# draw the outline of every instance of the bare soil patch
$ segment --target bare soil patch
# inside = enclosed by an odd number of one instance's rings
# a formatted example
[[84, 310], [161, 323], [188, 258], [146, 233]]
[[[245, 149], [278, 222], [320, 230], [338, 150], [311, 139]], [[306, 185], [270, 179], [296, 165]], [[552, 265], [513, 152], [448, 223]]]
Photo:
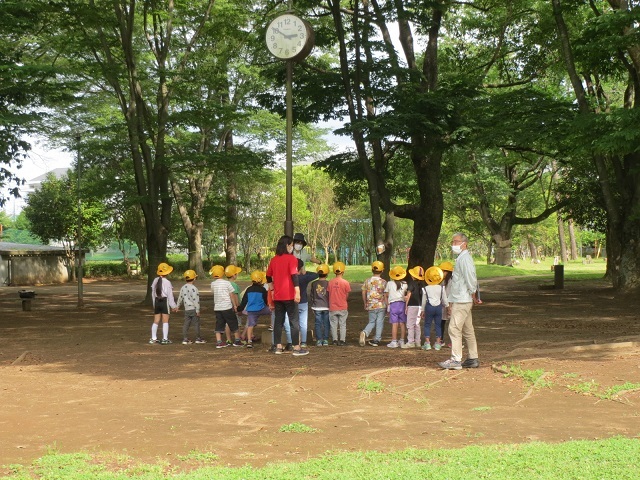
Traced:
[[[460, 447], [465, 445], [604, 438], [616, 435], [640, 436], [640, 391], [631, 391], [606, 400], [572, 391], [566, 387], [594, 380], [603, 389], [628, 382], [640, 383], [640, 298], [617, 295], [604, 283], [566, 282], [564, 290], [538, 290], [539, 279], [502, 279], [483, 282], [483, 305], [474, 309], [474, 322], [479, 345], [481, 368], [455, 372], [438, 370], [435, 363], [448, 357], [449, 349], [431, 352], [357, 346], [357, 335], [366, 322], [357, 284], [351, 297], [347, 347], [312, 348], [307, 357], [268, 354], [265, 347], [215, 349], [212, 343], [213, 316], [211, 295], [206, 281], [197, 282], [201, 291], [203, 328], [209, 343], [202, 345], [181, 345], [182, 313], [172, 315], [170, 337], [174, 343], [166, 346], [148, 344], [152, 316], [149, 308], [141, 305], [145, 286], [143, 281], [86, 282], [84, 310], [77, 310], [75, 285], [37, 287], [32, 311], [22, 312], [17, 287], [0, 288], [0, 464], [29, 463], [52, 447], [60, 451], [119, 452], [144, 461], [163, 460], [177, 465], [192, 450], [217, 453], [221, 465], [261, 465], [272, 461], [304, 459], [330, 451]], [[543, 369], [551, 386], [530, 391], [522, 380], [495, 372], [490, 365], [513, 363], [528, 369]], [[297, 422], [319, 430], [314, 433], [281, 433], [280, 426]], [[383, 393], [367, 393], [357, 385], [366, 378], [384, 383]], [[267, 324], [258, 327], [258, 337]]]

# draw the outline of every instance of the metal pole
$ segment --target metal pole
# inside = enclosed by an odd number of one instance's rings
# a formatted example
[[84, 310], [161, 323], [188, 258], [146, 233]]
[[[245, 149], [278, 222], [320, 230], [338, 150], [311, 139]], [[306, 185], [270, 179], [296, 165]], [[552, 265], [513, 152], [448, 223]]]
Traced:
[[292, 103], [293, 105], [292, 94], [293, 62], [289, 59], [286, 63], [286, 216], [284, 226], [284, 234], [293, 237], [292, 207], [292, 120], [293, 116], [292, 111]]
[[77, 172], [77, 198], [78, 216], [77, 239], [77, 262], [78, 300], [77, 304], [78, 308], [84, 307], [83, 294], [83, 266], [82, 243], [82, 208], [80, 187], [81, 167], [80, 144], [81, 137], [77, 134], [76, 138], [77, 158], [76, 174]]

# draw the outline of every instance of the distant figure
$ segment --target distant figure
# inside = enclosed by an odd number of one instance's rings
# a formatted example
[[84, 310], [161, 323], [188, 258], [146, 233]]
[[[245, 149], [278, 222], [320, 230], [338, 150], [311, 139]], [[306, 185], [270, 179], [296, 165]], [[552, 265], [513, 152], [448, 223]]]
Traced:
[[329, 313], [332, 336], [334, 345], [341, 346], [346, 346], [346, 337], [348, 310], [348, 305], [347, 301], [351, 288], [349, 282], [343, 278], [346, 267], [343, 262], [335, 262], [333, 268], [335, 278], [330, 281], [327, 288], [329, 296]]
[[[477, 368], [479, 364], [476, 339], [472, 319], [473, 296], [477, 290], [477, 277], [474, 262], [468, 250], [468, 237], [461, 233], [455, 233], [452, 238], [452, 251], [457, 257], [451, 281], [451, 309], [449, 329], [452, 345], [451, 359], [439, 363], [440, 368], [447, 369], [459, 370], [463, 368]], [[463, 337], [468, 348], [469, 357], [462, 363], [462, 341]]]
[[379, 346], [382, 336], [386, 308], [385, 297], [386, 280], [380, 278], [384, 270], [384, 264], [380, 261], [375, 261], [371, 264], [372, 276], [366, 279], [362, 286], [362, 297], [365, 309], [368, 313], [368, 323], [361, 332], [359, 338], [359, 345], [364, 346], [367, 338], [375, 328], [374, 338], [367, 343], [375, 347]]
[[314, 311], [315, 319], [315, 334], [317, 347], [325, 347], [329, 345], [330, 328], [329, 311], [328, 281], [326, 279], [329, 273], [329, 266], [326, 264], [322, 264], [317, 267], [316, 271], [318, 274], [319, 278], [311, 283], [309, 295], [309, 306]]
[[177, 312], [180, 306], [184, 303], [185, 315], [183, 327], [183, 339], [182, 344], [189, 344], [193, 343], [188, 336], [188, 332], [191, 325], [194, 326], [196, 334], [195, 344], [203, 344], [207, 342], [201, 338], [200, 321], [200, 310], [199, 291], [193, 283], [197, 276], [195, 270], [188, 270], [184, 272], [184, 276], [186, 283], [182, 287], [180, 291], [175, 312]]
[[[152, 300], [154, 311], [154, 319], [151, 330], [151, 338], [149, 343], [154, 344], [159, 343], [164, 345], [173, 343], [168, 339], [169, 325], [170, 309], [175, 309], [176, 305], [171, 282], [165, 277], [173, 271], [173, 267], [165, 263], [160, 263], [157, 268], [157, 278], [155, 278], [151, 286], [152, 296]], [[160, 320], [162, 320], [162, 328], [163, 338], [159, 342], [157, 338], [157, 333]]]
[[[386, 346], [390, 348], [397, 348], [402, 346], [406, 332], [406, 307], [407, 283], [403, 280], [406, 276], [406, 270], [400, 266], [394, 266], [389, 273], [391, 279], [387, 284], [385, 290], [385, 301], [389, 315], [389, 322], [392, 327], [392, 341]], [[400, 339], [398, 339], [398, 326], [400, 326]]]

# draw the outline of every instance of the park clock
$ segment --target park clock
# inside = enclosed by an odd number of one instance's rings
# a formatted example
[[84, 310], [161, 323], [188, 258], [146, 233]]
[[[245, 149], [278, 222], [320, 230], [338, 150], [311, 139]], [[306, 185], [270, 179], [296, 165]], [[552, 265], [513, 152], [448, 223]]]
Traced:
[[296, 15], [291, 13], [285, 13], [278, 16], [269, 23], [266, 32], [266, 41], [267, 47], [271, 54], [277, 58], [283, 60], [303, 60], [311, 51], [314, 44], [314, 33], [309, 23]]

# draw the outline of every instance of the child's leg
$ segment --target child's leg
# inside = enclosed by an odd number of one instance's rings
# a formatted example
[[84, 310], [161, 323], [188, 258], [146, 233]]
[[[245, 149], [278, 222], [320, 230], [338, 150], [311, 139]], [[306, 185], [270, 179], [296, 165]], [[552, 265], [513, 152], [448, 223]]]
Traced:
[[184, 321], [182, 330], [183, 338], [183, 339], [187, 339], [188, 337], [188, 331], [191, 323], [191, 319], [192, 319], [191, 315], [185, 311]]
[[375, 333], [374, 340], [381, 341], [382, 337], [383, 329], [384, 325], [385, 309], [381, 308], [376, 310], [375, 329]]
[[231, 332], [229, 328], [229, 327], [228, 323], [225, 327], [225, 333], [227, 341], [228, 342], [230, 343], [231, 341]]
[[397, 341], [398, 323], [393, 323], [392, 326], [392, 341]]
[[340, 313], [339, 319], [340, 335], [340, 339], [342, 342], [346, 342], [346, 336], [347, 324], [348, 312], [349, 311], [345, 310], [341, 312]]
[[337, 342], [338, 340], [338, 317], [335, 312], [329, 312], [329, 316], [331, 332], [332, 337], [333, 341]]
[[323, 334], [323, 343], [324, 341], [328, 342], [330, 337], [330, 333], [331, 329], [330, 324], [330, 314], [328, 310], [322, 312]]
[[169, 315], [167, 314], [162, 314], [162, 324], [163, 336], [163, 340], [168, 340], [169, 326]]
[[201, 336], [200, 319], [199, 315], [196, 315], [193, 322], [195, 327], [196, 333], [196, 337], [197, 339], [201, 339], [202, 338]]
[[404, 340], [406, 337], [406, 323], [401, 323], [399, 324], [400, 326], [401, 336], [401, 340]]
[[246, 332], [247, 344], [252, 344], [253, 332], [254, 327], [252, 326], [248, 326], [247, 324], [245, 331]]
[[314, 310], [315, 319], [315, 323], [314, 327], [316, 340], [321, 342], [323, 339], [323, 326], [321, 312], [316, 310]]
[[157, 340], [157, 334], [159, 323], [161, 319], [161, 314], [155, 314], [151, 329], [151, 336], [152, 340]]

